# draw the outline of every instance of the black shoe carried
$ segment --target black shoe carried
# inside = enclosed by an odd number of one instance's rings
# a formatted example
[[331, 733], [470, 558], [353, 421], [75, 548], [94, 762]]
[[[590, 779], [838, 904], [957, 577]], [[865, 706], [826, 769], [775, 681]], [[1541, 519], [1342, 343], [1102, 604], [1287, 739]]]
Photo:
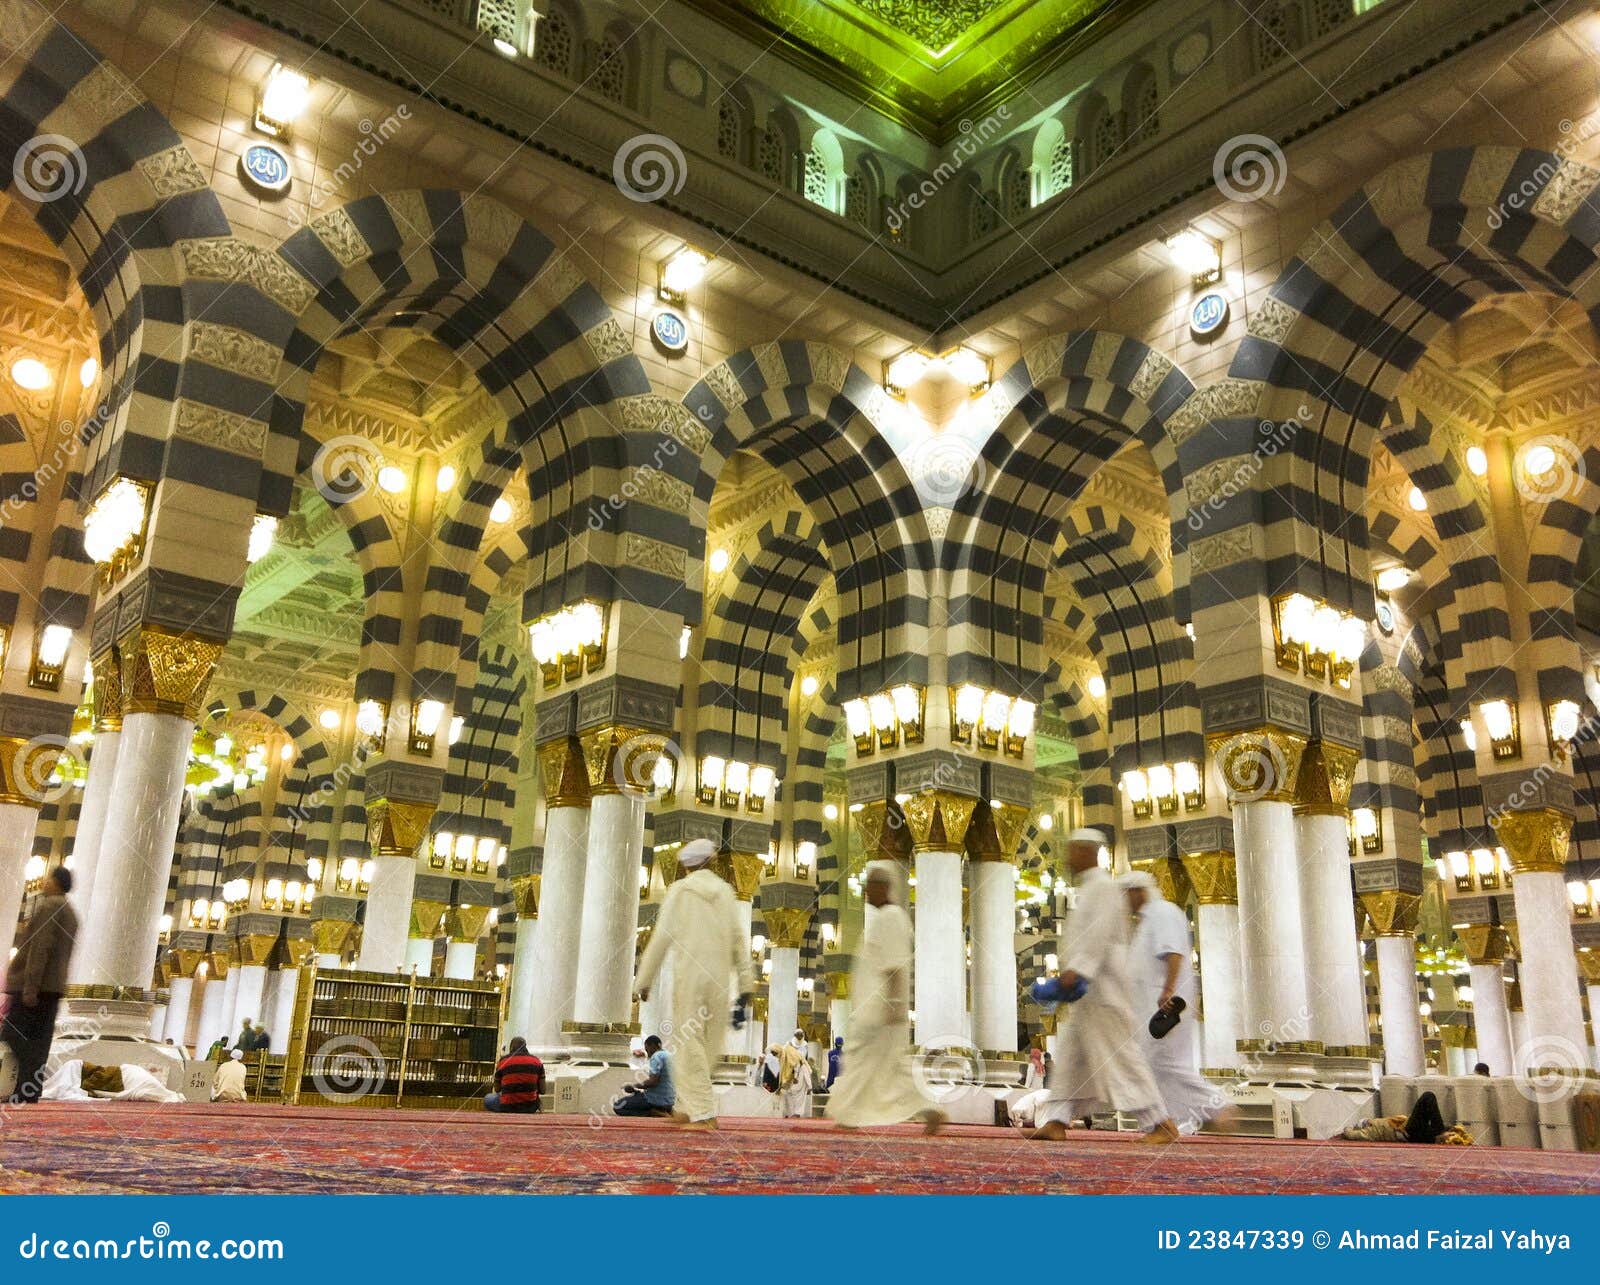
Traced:
[[1151, 1017], [1148, 1024], [1148, 1030], [1152, 1038], [1160, 1039], [1166, 1036], [1180, 1021], [1182, 1011], [1186, 1008], [1186, 1003], [1182, 997], [1174, 996]]

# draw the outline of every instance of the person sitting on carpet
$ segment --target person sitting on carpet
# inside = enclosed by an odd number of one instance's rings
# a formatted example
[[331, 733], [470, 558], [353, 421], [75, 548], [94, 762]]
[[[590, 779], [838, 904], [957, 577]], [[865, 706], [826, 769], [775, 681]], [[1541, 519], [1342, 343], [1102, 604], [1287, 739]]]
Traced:
[[249, 1101], [246, 1090], [246, 1069], [243, 1062], [243, 1053], [236, 1047], [231, 1053], [230, 1058], [218, 1068], [214, 1080], [211, 1098], [213, 1102], [242, 1103]]
[[498, 1113], [537, 1113], [541, 1108], [541, 1098], [545, 1077], [542, 1061], [530, 1052], [526, 1040], [521, 1036], [511, 1039], [507, 1052], [497, 1063], [494, 1073], [495, 1091], [484, 1098], [485, 1110]]
[[1419, 1095], [1409, 1116], [1365, 1119], [1361, 1124], [1346, 1129], [1339, 1135], [1343, 1140], [1373, 1142], [1456, 1145], [1471, 1145], [1475, 1139], [1462, 1125], [1445, 1126], [1435, 1093], [1427, 1091]]
[[645, 1047], [648, 1057], [648, 1074], [641, 1082], [626, 1087], [623, 1095], [613, 1103], [614, 1114], [621, 1116], [671, 1118], [676, 1099], [669, 1056], [663, 1048], [661, 1039], [654, 1034], [645, 1039]]

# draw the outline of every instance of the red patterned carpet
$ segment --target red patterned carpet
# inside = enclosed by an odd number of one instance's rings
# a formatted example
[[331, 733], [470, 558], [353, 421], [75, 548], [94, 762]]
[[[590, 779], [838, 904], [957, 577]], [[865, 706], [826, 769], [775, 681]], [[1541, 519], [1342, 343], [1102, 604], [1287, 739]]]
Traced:
[[1027, 1143], [1017, 1131], [962, 1127], [930, 1140], [911, 1128], [845, 1134], [820, 1121], [727, 1120], [717, 1133], [683, 1133], [661, 1122], [563, 1116], [499, 1119], [480, 1113], [94, 1103], [50, 1104], [7, 1112], [0, 1128], [0, 1192], [271, 1193], [1054, 1193], [1600, 1193], [1600, 1156], [1503, 1149], [1192, 1139], [1166, 1149], [1136, 1145], [1131, 1135], [1077, 1134], [1061, 1144]]

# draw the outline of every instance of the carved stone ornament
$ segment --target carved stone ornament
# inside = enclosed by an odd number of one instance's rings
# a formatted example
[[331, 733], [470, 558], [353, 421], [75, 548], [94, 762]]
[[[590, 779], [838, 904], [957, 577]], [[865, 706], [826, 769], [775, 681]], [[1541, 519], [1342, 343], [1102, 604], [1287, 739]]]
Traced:
[[1231, 801], [1235, 804], [1262, 801], [1294, 802], [1300, 763], [1307, 741], [1304, 736], [1278, 728], [1265, 726], [1242, 731], [1207, 735], [1207, 748], [1216, 759]]
[[1235, 856], [1231, 851], [1209, 851], [1183, 854], [1181, 858], [1184, 871], [1200, 905], [1238, 905], [1238, 899]]
[[93, 672], [92, 697], [95, 731], [100, 732], [112, 732], [120, 730], [124, 714], [124, 698], [123, 675], [120, 657], [115, 647], [108, 647], [90, 659]]
[[811, 368], [813, 382], [837, 392], [842, 390], [851, 365], [850, 359], [844, 352], [830, 345], [807, 343], [807, 352]]
[[258, 380], [271, 381], [276, 377], [281, 354], [278, 348], [260, 337], [229, 326], [197, 320], [189, 329], [189, 356], [193, 359]]
[[174, 147], [144, 158], [138, 162], [138, 168], [149, 183], [157, 199], [162, 200], [207, 187], [207, 178], [185, 145], [181, 144]]
[[48, 737], [29, 739], [17, 736], [0, 736], [0, 802], [37, 809], [41, 807], [51, 789], [48, 783], [64, 747], [62, 738]]
[[511, 882], [515, 910], [518, 920], [531, 920], [538, 918], [539, 908], [539, 900], [542, 875], [534, 874], [514, 878]]
[[1562, 873], [1568, 856], [1573, 820], [1571, 815], [1549, 808], [1501, 812], [1494, 819], [1494, 829], [1511, 860], [1514, 874], [1542, 872]]
[[653, 393], [620, 399], [624, 430], [631, 433], [664, 435], [697, 457], [703, 455], [711, 437], [711, 433], [688, 407]]
[[445, 917], [446, 934], [451, 941], [458, 943], [475, 942], [481, 936], [491, 907], [484, 905], [459, 905], [447, 910]]
[[648, 752], [652, 744], [655, 748], [652, 755], [659, 754], [663, 737], [644, 728], [619, 724], [612, 724], [592, 728], [578, 734], [591, 795], [643, 791], [649, 784], [641, 785], [627, 775], [625, 769], [639, 754]]
[[125, 637], [119, 644], [125, 714], [162, 713], [197, 721], [224, 644], [193, 636], [145, 627]]
[[311, 938], [316, 951], [320, 955], [342, 956], [356, 925], [350, 921], [326, 919], [322, 919], [311, 922]]
[[1505, 962], [1511, 950], [1510, 941], [1503, 927], [1491, 924], [1472, 924], [1468, 925], [1457, 925], [1455, 929], [1470, 963], [1476, 965], [1497, 964]]
[[309, 227], [342, 266], [348, 267], [371, 257], [371, 249], [346, 209], [339, 208], [311, 220]]
[[630, 355], [633, 351], [631, 343], [621, 327], [614, 318], [608, 318], [585, 333], [585, 337], [597, 361], [602, 364]]
[[705, 374], [704, 380], [724, 407], [730, 413], [742, 406], [748, 399], [743, 387], [727, 363], [723, 362]]
[[762, 912], [766, 927], [766, 933], [770, 946], [798, 949], [803, 945], [811, 917], [811, 910], [806, 908], [764, 908]]
[[435, 803], [379, 798], [366, 802], [369, 847], [375, 856], [413, 856], [424, 836], [436, 807]]

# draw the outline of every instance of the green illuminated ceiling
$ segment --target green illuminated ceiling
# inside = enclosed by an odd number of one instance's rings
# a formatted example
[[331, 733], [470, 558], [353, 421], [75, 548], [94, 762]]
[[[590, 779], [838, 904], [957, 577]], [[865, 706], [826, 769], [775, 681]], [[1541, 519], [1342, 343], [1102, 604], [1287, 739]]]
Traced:
[[863, 100], [933, 137], [949, 136], [962, 118], [1009, 95], [1022, 72], [1078, 45], [1102, 25], [1138, 5], [1132, 0], [691, 0], [696, 6], [831, 80]]

